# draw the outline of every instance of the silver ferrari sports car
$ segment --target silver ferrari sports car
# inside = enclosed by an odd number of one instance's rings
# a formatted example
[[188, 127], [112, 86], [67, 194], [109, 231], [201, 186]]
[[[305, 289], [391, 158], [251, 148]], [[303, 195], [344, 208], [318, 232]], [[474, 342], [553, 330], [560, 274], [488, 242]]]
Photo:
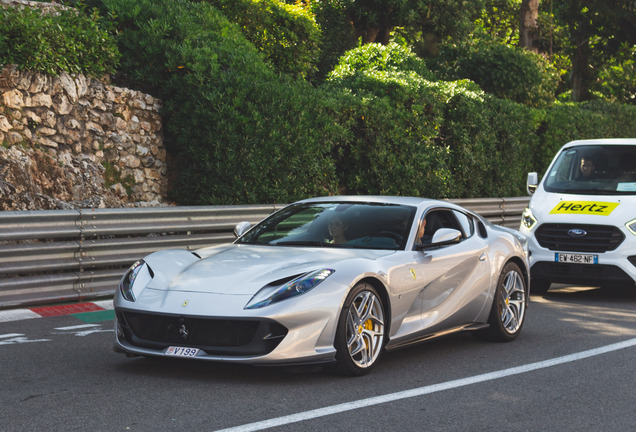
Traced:
[[197, 250], [163, 250], [151, 254], [134, 264], [123, 277], [114, 299], [116, 318], [116, 350], [133, 355], [177, 357], [265, 365], [329, 363], [341, 373], [358, 376], [371, 370], [383, 352], [458, 331], [473, 331], [475, 335], [495, 341], [512, 341], [521, 332], [528, 304], [528, 268], [526, 240], [518, 231], [493, 225], [478, 215], [452, 203], [421, 198], [356, 196], [313, 198], [297, 202], [277, 211], [253, 227], [246, 221], [235, 226], [236, 242]]

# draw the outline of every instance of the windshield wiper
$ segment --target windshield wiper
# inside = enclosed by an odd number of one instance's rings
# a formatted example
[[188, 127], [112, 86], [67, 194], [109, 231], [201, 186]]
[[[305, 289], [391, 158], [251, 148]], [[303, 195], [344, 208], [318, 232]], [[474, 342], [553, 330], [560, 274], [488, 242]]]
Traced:
[[626, 194], [623, 192], [614, 190], [610, 190], [594, 188], [595, 189], [583, 189], [569, 190], [565, 192], [568, 193], [583, 194], [604, 195], [621, 195]]
[[281, 241], [280, 242], [272, 243], [274, 245], [297, 246], [324, 246], [325, 244], [324, 242], [320, 241]]

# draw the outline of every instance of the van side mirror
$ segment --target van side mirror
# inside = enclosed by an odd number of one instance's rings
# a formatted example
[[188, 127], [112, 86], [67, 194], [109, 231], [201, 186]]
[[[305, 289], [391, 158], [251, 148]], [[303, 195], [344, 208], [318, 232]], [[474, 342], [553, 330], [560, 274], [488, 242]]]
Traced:
[[527, 193], [530, 195], [534, 194], [538, 186], [538, 176], [537, 172], [529, 172], [527, 176], [527, 183], [526, 185], [527, 189]]

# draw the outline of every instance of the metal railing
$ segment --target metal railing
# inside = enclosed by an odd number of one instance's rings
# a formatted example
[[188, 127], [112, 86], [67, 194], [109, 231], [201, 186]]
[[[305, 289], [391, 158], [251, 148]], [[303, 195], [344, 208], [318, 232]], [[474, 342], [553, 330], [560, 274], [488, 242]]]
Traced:
[[[0, 212], [0, 309], [53, 302], [85, 300], [112, 296], [123, 273], [136, 260], [154, 251], [171, 248], [195, 249], [234, 241], [233, 228], [240, 220], [256, 223], [284, 205], [247, 205], [239, 206], [171, 207], [32, 211], [12, 211]], [[493, 223], [516, 228], [519, 224], [521, 214], [530, 198], [493, 198], [450, 200], [484, 216]]]

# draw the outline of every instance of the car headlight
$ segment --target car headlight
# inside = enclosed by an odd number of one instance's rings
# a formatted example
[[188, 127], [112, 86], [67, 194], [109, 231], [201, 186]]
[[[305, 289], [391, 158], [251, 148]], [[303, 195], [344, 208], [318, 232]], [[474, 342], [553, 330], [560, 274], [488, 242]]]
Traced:
[[[139, 260], [132, 265], [122, 278], [119, 285], [120, 291], [124, 299], [134, 302], [136, 299], [133, 290], [134, 283], [138, 278], [141, 273], [147, 281], [153, 277], [152, 271], [143, 260]], [[147, 269], [143, 272], [141, 271]]]
[[276, 287], [268, 286], [260, 290], [250, 301], [245, 307], [245, 309], [257, 309], [307, 292], [315, 287], [336, 271], [332, 269], [322, 269], [316, 271], [304, 274], [288, 282], [281, 286]]
[[633, 234], [636, 235], [636, 219], [635, 219], [628, 222], [625, 225], [628, 230]]
[[536, 225], [537, 221], [529, 207], [528, 209], [527, 207], [523, 212], [521, 220], [521, 224], [525, 229], [530, 230]]

